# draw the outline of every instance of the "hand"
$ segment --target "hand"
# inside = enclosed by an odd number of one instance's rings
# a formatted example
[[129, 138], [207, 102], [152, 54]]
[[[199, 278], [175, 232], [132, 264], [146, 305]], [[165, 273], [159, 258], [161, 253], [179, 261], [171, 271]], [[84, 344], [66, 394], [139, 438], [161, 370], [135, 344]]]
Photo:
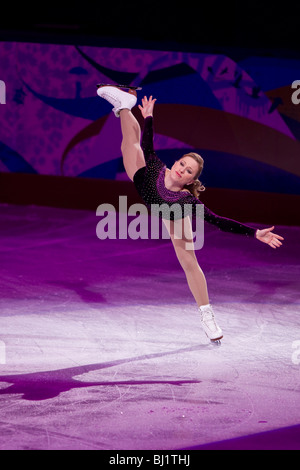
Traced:
[[276, 249], [276, 248], [281, 246], [282, 244], [280, 240], [284, 240], [284, 238], [276, 234], [270, 232], [274, 231], [274, 226], [269, 228], [261, 230], [257, 230], [256, 234], [256, 238], [260, 241], [267, 244], [273, 248]]
[[151, 96], [150, 97], [148, 101], [148, 98], [145, 96], [142, 100], [142, 106], [140, 105], [138, 106], [144, 118], [144, 119], [150, 116], [154, 117], [153, 116], [153, 113], [155, 102], [158, 101]]

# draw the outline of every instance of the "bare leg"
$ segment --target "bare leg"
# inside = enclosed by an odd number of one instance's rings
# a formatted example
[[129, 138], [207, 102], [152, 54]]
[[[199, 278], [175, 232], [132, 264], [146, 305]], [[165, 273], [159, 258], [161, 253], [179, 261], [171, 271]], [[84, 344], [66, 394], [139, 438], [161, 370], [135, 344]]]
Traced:
[[[190, 238], [185, 237], [187, 231], [186, 227], [182, 229], [183, 238], [177, 239], [175, 235], [176, 227], [176, 223], [172, 222], [168, 228], [178, 259], [185, 273], [189, 287], [199, 307], [209, 303], [206, 280], [204, 274], [199, 265], [194, 250], [186, 250], [186, 244], [191, 242]], [[121, 126], [123, 138], [122, 145], [122, 150], [124, 166], [128, 176], [132, 181], [136, 171], [146, 165], [144, 157], [143, 151], [140, 145], [141, 133], [140, 125], [130, 110], [124, 109], [120, 111]]]
[[130, 110], [126, 109], [122, 109], [120, 113], [122, 135], [123, 139], [121, 148], [123, 157], [124, 166], [127, 174], [129, 178], [133, 181], [133, 177], [137, 170], [141, 168], [146, 166], [144, 155], [143, 151], [140, 144], [141, 136], [141, 131], [140, 126], [138, 122]]
[[[222, 331], [215, 321], [214, 312], [210, 304], [208, 295], [206, 279], [198, 263], [194, 249], [190, 250], [191, 244], [193, 239], [192, 234], [192, 230], [190, 221], [188, 218], [172, 222], [165, 222], [166, 226], [169, 231], [177, 257], [185, 273], [189, 287], [199, 308], [201, 324], [205, 333], [209, 339], [219, 345], [220, 341], [223, 337]], [[185, 225], [188, 231], [182, 230], [181, 225]]]
[[209, 299], [206, 279], [203, 272], [200, 267], [193, 251], [185, 251], [178, 243], [177, 239], [174, 244], [176, 254], [181, 265], [185, 273], [188, 284], [189, 287], [198, 306], [198, 307], [209, 304]]
[[[183, 218], [183, 221], [169, 222], [165, 224], [168, 230], [178, 259], [182, 268], [183, 268], [189, 287], [198, 307], [209, 304], [209, 298], [206, 279], [204, 274], [198, 263], [194, 250], [186, 250], [187, 243], [191, 244], [192, 238], [186, 236], [190, 222]], [[181, 223], [188, 224], [184, 227], [186, 229], [178, 227], [182, 236], [178, 238], [176, 236], [176, 232], [179, 232], [175, 226]]]

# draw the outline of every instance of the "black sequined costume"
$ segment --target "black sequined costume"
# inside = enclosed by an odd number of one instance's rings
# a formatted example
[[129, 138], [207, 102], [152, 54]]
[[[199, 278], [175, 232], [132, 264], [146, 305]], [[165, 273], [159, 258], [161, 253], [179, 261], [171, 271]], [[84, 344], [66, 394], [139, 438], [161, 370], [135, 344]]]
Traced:
[[[140, 169], [135, 173], [133, 181], [138, 192], [144, 202], [153, 211], [154, 207], [166, 205], [173, 208], [177, 206], [178, 210], [173, 212], [168, 209], [165, 217], [162, 210], [159, 214], [162, 218], [167, 218], [174, 220], [179, 219], [187, 215], [196, 216], [197, 210], [197, 205], [201, 204], [204, 208], [204, 220], [216, 226], [221, 230], [251, 237], [255, 237], [256, 229], [236, 221], [216, 215], [210, 210], [198, 199], [191, 194], [185, 191], [174, 192], [166, 188], [164, 183], [165, 179], [166, 166], [156, 155], [153, 144], [153, 118], [149, 117], [145, 119], [145, 123], [142, 141], [142, 148], [145, 156], [146, 166]], [[186, 206], [190, 208], [190, 212], [185, 210]]]

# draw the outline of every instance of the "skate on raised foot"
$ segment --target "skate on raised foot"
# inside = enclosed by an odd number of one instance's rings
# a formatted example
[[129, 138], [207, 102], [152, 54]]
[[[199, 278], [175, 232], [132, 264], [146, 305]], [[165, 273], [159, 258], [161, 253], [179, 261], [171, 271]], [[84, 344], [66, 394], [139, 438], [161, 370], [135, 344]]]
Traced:
[[[97, 87], [97, 95], [106, 100], [113, 105], [113, 111], [116, 117], [120, 117], [120, 111], [123, 109], [127, 109], [131, 110], [136, 104], [137, 100], [137, 95], [136, 90], [140, 90], [142, 88], [132, 86], [120, 85], [98, 84]], [[129, 91], [122, 90], [123, 87], [129, 90]]]
[[217, 345], [221, 345], [221, 339], [223, 338], [223, 334], [221, 328], [217, 325], [214, 314], [213, 310], [210, 304], [207, 305], [199, 307], [199, 309], [201, 316], [201, 322], [203, 329], [207, 336], [213, 344]]
[[110, 86], [122, 89], [134, 90], [138, 91], [142, 90], [142, 87], [128, 85], [114, 84], [107, 84], [101, 83], [96, 85], [98, 89], [102, 87], [109, 86]]

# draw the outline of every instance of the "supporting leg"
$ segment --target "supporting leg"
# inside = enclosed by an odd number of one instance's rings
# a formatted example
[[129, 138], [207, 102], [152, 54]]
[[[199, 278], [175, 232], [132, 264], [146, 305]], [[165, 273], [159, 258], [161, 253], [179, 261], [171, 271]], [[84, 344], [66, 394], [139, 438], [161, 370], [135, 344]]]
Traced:
[[[164, 222], [168, 230], [179, 262], [185, 273], [188, 285], [193, 296], [198, 306], [198, 307], [209, 304], [209, 299], [206, 279], [204, 274], [198, 263], [194, 250], [186, 249], [187, 244], [192, 244], [192, 235], [188, 236], [189, 232], [192, 233], [189, 219], [186, 218], [175, 222]], [[182, 227], [179, 226], [183, 223]]]
[[[179, 262], [185, 273], [188, 284], [192, 294], [199, 308], [201, 324], [208, 338], [215, 344], [220, 344], [220, 341], [223, 336], [221, 328], [217, 325], [212, 308], [209, 301], [206, 278], [198, 263], [194, 250], [187, 249], [187, 245], [191, 246], [192, 239], [191, 235], [192, 231], [189, 219], [184, 219], [174, 222], [164, 222], [169, 232]], [[185, 225], [185, 231], [181, 225], [181, 224]]]

